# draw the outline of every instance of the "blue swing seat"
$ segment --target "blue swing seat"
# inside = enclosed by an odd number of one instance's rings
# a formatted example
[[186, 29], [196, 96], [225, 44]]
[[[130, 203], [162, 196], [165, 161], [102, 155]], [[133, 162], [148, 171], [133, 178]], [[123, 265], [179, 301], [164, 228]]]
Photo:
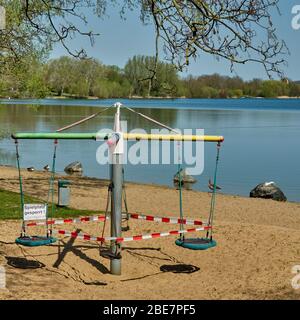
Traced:
[[52, 237], [40, 236], [21, 236], [15, 240], [16, 243], [25, 246], [32, 247], [48, 245], [53, 243], [57, 241], [57, 239]]
[[176, 245], [185, 248], [193, 250], [205, 250], [216, 246], [217, 244], [215, 240], [208, 238], [189, 238], [191, 239], [185, 238], [187, 239], [177, 239], [175, 242]]

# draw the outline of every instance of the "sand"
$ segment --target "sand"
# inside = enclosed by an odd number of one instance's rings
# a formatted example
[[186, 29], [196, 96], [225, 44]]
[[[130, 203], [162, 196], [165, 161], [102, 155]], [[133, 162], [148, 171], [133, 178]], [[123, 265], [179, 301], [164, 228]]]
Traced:
[[[300, 299], [300, 290], [292, 289], [291, 282], [293, 278], [292, 267], [300, 264], [300, 203], [282, 203], [274, 201], [219, 194], [217, 199], [214, 235], [218, 243], [217, 247], [204, 251], [194, 251], [181, 248], [174, 244], [175, 236], [149, 240], [130, 242], [123, 245], [122, 258], [122, 276], [109, 275], [109, 260], [100, 256], [98, 243], [63, 237], [54, 245], [35, 248], [18, 247], [14, 242], [20, 231], [20, 221], [0, 221], [0, 265], [5, 267], [7, 279], [6, 289], [0, 289], [0, 299], [186, 299]], [[130, 212], [161, 216], [178, 216], [178, 191], [165, 187], [128, 183], [126, 188], [129, 208]], [[106, 202], [107, 182], [94, 179], [72, 177], [71, 196], [71, 207], [92, 210], [104, 210]], [[185, 216], [207, 220], [211, 194], [193, 191], [184, 191], [183, 197]], [[46, 198], [48, 173], [24, 171], [24, 187], [27, 194]], [[131, 230], [123, 233], [124, 236], [178, 229], [176, 225], [162, 224], [137, 220], [130, 220]], [[14, 191], [18, 191], [17, 169], [6, 167], [0, 167], [0, 188]], [[101, 235], [103, 223], [84, 223], [71, 226], [59, 226], [67, 230], [77, 230], [94, 235]], [[188, 274], [187, 270], [195, 271]]]

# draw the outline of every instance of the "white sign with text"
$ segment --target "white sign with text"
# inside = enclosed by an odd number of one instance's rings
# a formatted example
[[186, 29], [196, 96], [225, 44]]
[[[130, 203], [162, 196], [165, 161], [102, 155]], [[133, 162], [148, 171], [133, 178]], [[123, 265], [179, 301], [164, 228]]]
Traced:
[[47, 216], [47, 205], [45, 204], [24, 204], [23, 217], [24, 221], [35, 220], [46, 220]]

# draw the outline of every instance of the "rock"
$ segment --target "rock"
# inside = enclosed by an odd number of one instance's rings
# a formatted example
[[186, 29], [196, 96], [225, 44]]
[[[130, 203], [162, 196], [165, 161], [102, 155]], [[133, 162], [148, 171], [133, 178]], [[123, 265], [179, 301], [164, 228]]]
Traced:
[[67, 166], [65, 167], [64, 171], [68, 173], [81, 172], [83, 171], [82, 164], [78, 161], [74, 161], [76, 162], [73, 162]]
[[186, 169], [181, 169], [180, 172], [177, 172], [174, 177], [174, 182], [179, 182], [179, 178], [181, 178], [181, 182], [184, 183], [188, 183], [192, 184], [198, 181], [192, 176], [187, 174]]
[[287, 199], [283, 192], [280, 189], [274, 182], [266, 182], [258, 185], [250, 192], [250, 197], [257, 198], [272, 199], [278, 201], [286, 201]]

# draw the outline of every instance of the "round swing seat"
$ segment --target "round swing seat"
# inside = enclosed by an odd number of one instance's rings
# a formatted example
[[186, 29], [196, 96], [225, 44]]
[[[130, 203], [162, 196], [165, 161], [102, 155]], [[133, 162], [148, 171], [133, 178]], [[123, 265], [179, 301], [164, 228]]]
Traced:
[[18, 244], [25, 246], [32, 247], [48, 245], [53, 243], [56, 242], [57, 239], [52, 237], [40, 236], [23, 236], [18, 238], [14, 241]]
[[210, 248], [215, 247], [217, 244], [215, 240], [212, 240], [208, 238], [185, 238], [184, 240], [178, 239], [175, 242], [176, 245], [187, 249], [196, 250], [206, 250]]

